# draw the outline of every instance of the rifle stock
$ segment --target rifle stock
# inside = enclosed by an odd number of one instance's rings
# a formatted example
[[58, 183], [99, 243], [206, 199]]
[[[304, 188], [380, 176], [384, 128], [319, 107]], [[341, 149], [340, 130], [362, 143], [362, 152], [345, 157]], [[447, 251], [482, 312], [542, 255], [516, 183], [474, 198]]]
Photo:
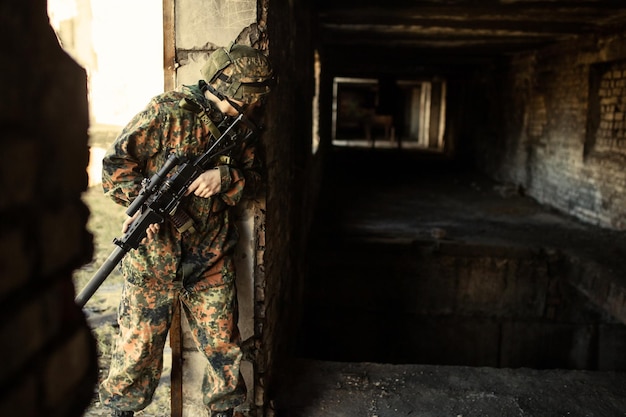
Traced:
[[[241, 113], [212, 144], [207, 151], [200, 155], [191, 162], [183, 162], [175, 155], [170, 155], [164, 165], [150, 179], [146, 179], [139, 194], [127, 208], [126, 214], [131, 217], [141, 210], [141, 214], [130, 224], [128, 229], [122, 237], [113, 239], [113, 243], [117, 246], [92, 278], [75, 299], [76, 304], [82, 308], [89, 300], [110, 274], [116, 266], [131, 249], [137, 249], [147, 234], [146, 230], [150, 224], [163, 223], [176, 208], [191, 184], [200, 174], [209, 168], [215, 158], [254, 136], [257, 132], [256, 126]], [[242, 140], [236, 132], [236, 128], [241, 121], [245, 123], [252, 129]], [[174, 168], [178, 168], [171, 176], [167, 176]]]

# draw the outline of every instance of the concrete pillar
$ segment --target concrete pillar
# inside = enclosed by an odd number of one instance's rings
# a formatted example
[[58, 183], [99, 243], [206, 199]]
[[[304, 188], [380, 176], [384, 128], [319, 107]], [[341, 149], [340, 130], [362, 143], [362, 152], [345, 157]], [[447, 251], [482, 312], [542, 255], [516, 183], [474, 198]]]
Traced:
[[[200, 70], [207, 56], [216, 49], [238, 39], [240, 43], [250, 44], [252, 38], [256, 37], [254, 33], [257, 20], [257, 0], [247, 0], [234, 2], [222, 0], [199, 3], [194, 0], [174, 0], [174, 21], [176, 68], [176, 85], [196, 83], [200, 76]], [[254, 336], [254, 297], [255, 221], [253, 202], [245, 202], [238, 210], [238, 225], [241, 237], [236, 253], [237, 281], [240, 310], [240, 330], [244, 340]], [[189, 333], [188, 325], [183, 318], [182, 329], [183, 333], [182, 342], [182, 417], [205, 417], [207, 413], [202, 401], [201, 387], [205, 365], [205, 358], [197, 351]], [[242, 369], [249, 393], [249, 403], [253, 401], [254, 391], [253, 363], [245, 362]]]

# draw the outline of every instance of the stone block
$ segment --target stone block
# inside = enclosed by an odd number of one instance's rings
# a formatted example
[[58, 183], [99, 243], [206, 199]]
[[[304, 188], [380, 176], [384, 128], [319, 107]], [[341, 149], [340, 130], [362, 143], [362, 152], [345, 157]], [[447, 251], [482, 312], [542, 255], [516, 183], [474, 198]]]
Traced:
[[8, 317], [0, 328], [0, 334], [5, 341], [11, 341], [11, 343], [4, 343], [0, 344], [0, 356], [4, 358], [10, 358], [10, 360], [5, 360], [2, 367], [0, 367], [0, 383], [12, 375], [16, 373], [30, 361], [34, 353], [41, 350], [45, 341], [45, 330], [42, 324], [42, 320], [44, 312], [38, 300], [34, 301], [22, 306], [14, 311], [11, 317]]
[[37, 177], [39, 170], [33, 167], [39, 167], [41, 151], [40, 146], [36, 141], [29, 138], [21, 137], [13, 137], [3, 138], [3, 151], [0, 155], [0, 186], [3, 191], [0, 195], [0, 209], [7, 209], [10, 205], [17, 206], [23, 205], [29, 203], [34, 198], [36, 189]]
[[[494, 367], [498, 365], [498, 348], [500, 332], [498, 323], [489, 319], [466, 318], [440, 318], [418, 318], [411, 322], [403, 322], [403, 329], [398, 332], [399, 338], [406, 338], [406, 342], [402, 344], [403, 349], [402, 354], [395, 354], [400, 360], [396, 363], [414, 363], [437, 364], [472, 366], [487, 366]], [[399, 340], [390, 344], [390, 351], [394, 350], [394, 344], [400, 344]]]
[[617, 371], [622, 372], [626, 371], [626, 355], [623, 353], [626, 352], [626, 326], [622, 324], [604, 324], [599, 326], [598, 333], [598, 370], [603, 371]]
[[5, 391], [0, 399], [0, 416], [34, 416], [39, 415], [38, 404], [38, 392], [39, 385], [36, 376], [32, 375], [23, 375], [22, 379], [17, 380], [17, 382], [11, 385], [9, 389]]
[[63, 206], [56, 210], [51, 210], [42, 215], [40, 219], [40, 233], [39, 242], [46, 242], [42, 249], [41, 269], [44, 276], [53, 273], [61, 268], [70, 265], [77, 267], [82, 264], [81, 259], [85, 260], [84, 248], [89, 246], [92, 242], [85, 242], [90, 235], [84, 231], [87, 220], [88, 212], [81, 204], [80, 200], [76, 200], [76, 204], [70, 204]]
[[0, 236], [0, 263], [2, 271], [2, 279], [0, 279], [0, 298], [8, 296], [10, 292], [28, 284], [27, 280], [31, 273], [32, 264], [31, 259], [32, 255], [28, 253], [25, 245], [23, 233], [16, 229], [11, 230], [5, 230]]
[[594, 361], [593, 343], [594, 325], [561, 323], [537, 322], [510, 322], [502, 324], [502, 338], [500, 366], [509, 368], [528, 367], [543, 369], [588, 369]]
[[45, 371], [45, 406], [50, 409], [63, 406], [63, 404], [68, 402], [68, 398], [71, 398], [77, 387], [86, 376], [91, 366], [90, 348], [91, 340], [91, 335], [86, 327], [77, 331], [61, 346], [51, 353]]

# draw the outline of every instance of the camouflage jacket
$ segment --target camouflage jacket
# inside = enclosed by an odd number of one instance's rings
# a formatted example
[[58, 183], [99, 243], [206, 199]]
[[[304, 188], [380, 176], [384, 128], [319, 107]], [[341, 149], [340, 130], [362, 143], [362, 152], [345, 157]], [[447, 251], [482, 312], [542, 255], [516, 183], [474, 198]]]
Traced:
[[[234, 164], [218, 166], [221, 176], [221, 193], [208, 199], [191, 195], [183, 199], [181, 206], [194, 220], [196, 231], [188, 236], [182, 236], [170, 222], [163, 224], [156, 239], [126, 254], [122, 262], [122, 269], [127, 280], [138, 285], [165, 285], [181, 278], [185, 286], [211, 286], [221, 284], [209, 270], [216, 267], [222, 269], [220, 279], [227, 281], [234, 279], [231, 255], [238, 238], [231, 208], [241, 200], [246, 183], [255, 185], [259, 179], [253, 146], [243, 146], [232, 154]], [[179, 103], [183, 97], [191, 98], [211, 110], [208, 115], [217, 127], [225, 117], [215, 105], [205, 98], [198, 86], [194, 85], [161, 94], [153, 98], [145, 109], [139, 113], [128, 123], [108, 150], [103, 160], [103, 188], [106, 194], [119, 204], [126, 206], [140, 193], [142, 180], [151, 177], [162, 165], [172, 151], [182, 158], [193, 158], [206, 150], [214, 138], [209, 129], [195, 113], [182, 108]]]

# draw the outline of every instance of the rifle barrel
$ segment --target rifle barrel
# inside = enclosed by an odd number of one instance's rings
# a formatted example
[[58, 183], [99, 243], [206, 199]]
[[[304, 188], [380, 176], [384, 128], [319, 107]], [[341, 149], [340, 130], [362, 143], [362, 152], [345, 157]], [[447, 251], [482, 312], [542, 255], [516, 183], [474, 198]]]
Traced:
[[116, 247], [96, 273], [75, 299], [76, 304], [81, 308], [85, 305], [120, 261], [126, 253], [127, 251], [119, 247]]

